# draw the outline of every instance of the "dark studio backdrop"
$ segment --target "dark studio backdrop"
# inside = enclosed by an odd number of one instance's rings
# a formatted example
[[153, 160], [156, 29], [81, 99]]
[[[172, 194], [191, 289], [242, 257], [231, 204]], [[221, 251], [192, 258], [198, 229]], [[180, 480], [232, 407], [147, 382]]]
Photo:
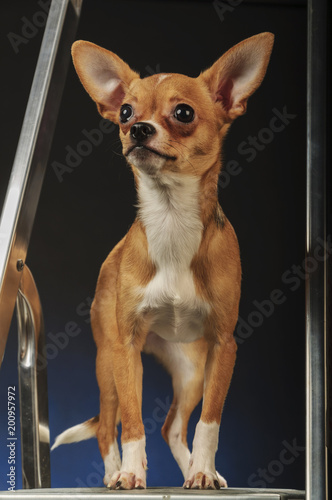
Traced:
[[[247, 114], [233, 123], [224, 146], [224, 171], [220, 179], [220, 201], [238, 236], [243, 269], [242, 293], [239, 323], [236, 332], [238, 347], [237, 364], [223, 414], [216, 465], [232, 487], [304, 488], [305, 386], [304, 274], [306, 125], [306, 5], [304, 1], [146, 1], [84, 0], [77, 38], [92, 41], [115, 52], [144, 76], [157, 72], [176, 72], [196, 76], [229, 48], [243, 39], [263, 31], [272, 31], [276, 37], [270, 64], [263, 84], [249, 101]], [[110, 250], [124, 235], [134, 219], [136, 198], [131, 171], [121, 156], [117, 128], [105, 129], [93, 103], [81, 85], [71, 65], [69, 70], [27, 259], [39, 289], [45, 317], [48, 371], [51, 444], [60, 432], [99, 413], [99, 395], [95, 375], [95, 348], [89, 323], [89, 310], [100, 266]], [[46, 0], [3, 2], [1, 9], [1, 135], [0, 204], [4, 198], [43, 33], [41, 12], [48, 6]], [[147, 429], [148, 486], [181, 486], [183, 481], [180, 471], [159, 431], [172, 398], [170, 378], [152, 358], [144, 356], [143, 420]], [[96, 439], [57, 448], [51, 453], [52, 487], [102, 486], [103, 469]], [[17, 346], [16, 323], [14, 319], [0, 376], [0, 489], [7, 489], [8, 451], [6, 447], [7, 425], [7, 387], [17, 384], [16, 356]], [[196, 408], [190, 423], [188, 440], [191, 444], [200, 409]], [[8, 33], [20, 35], [25, 41], [14, 47]], [[18, 473], [17, 489], [22, 486]]]

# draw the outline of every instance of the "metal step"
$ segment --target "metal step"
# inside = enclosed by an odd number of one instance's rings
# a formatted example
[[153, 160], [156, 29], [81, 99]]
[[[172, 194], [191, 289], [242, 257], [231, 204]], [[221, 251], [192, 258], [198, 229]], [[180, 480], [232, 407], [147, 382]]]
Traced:
[[0, 499], [15, 498], [15, 500], [52, 500], [72, 497], [76, 500], [98, 500], [101, 498], [112, 498], [112, 500], [120, 500], [136, 498], [138, 500], [183, 500], [191, 498], [195, 498], [195, 500], [213, 500], [217, 499], [228, 500], [289, 500], [287, 499], [301, 500], [305, 500], [305, 492], [298, 490], [255, 489], [238, 488], [230, 488], [219, 490], [185, 490], [182, 488], [149, 488], [145, 490], [131, 490], [111, 491], [105, 488], [53, 488], [51, 489], [38, 489], [20, 490], [0, 493]]

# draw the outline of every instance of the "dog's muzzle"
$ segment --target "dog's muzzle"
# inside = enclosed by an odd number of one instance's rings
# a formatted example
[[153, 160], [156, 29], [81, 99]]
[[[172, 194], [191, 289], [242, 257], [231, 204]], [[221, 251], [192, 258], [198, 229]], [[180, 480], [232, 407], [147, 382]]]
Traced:
[[171, 156], [157, 150], [147, 144], [150, 138], [157, 133], [156, 129], [152, 124], [145, 122], [138, 122], [133, 124], [130, 130], [130, 135], [132, 142], [132, 146], [126, 151], [125, 156], [128, 156], [135, 150], [138, 159], [142, 161], [146, 160], [149, 154], [153, 153], [153, 154], [158, 156], [167, 160], [176, 160], [176, 156]]

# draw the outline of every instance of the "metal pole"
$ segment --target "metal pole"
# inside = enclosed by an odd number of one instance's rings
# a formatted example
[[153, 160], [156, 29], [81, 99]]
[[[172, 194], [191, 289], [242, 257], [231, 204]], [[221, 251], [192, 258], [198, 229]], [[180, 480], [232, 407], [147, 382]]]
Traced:
[[326, 242], [325, 200], [326, 158], [326, 116], [327, 20], [327, 0], [308, 0], [308, 48], [307, 85], [307, 214], [306, 259], [307, 263], [314, 263], [308, 274], [306, 285], [306, 441], [306, 500], [324, 500], [326, 496], [326, 458], [325, 435], [325, 389], [325, 325], [326, 303], [326, 262], [328, 254], [326, 247], [323, 259], [316, 249]]

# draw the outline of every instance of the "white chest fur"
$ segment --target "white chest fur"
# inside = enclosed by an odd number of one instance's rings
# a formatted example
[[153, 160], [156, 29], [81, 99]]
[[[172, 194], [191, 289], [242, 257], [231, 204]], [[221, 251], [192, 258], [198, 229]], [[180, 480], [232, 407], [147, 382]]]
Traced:
[[203, 323], [210, 306], [197, 297], [192, 272], [190, 268], [192, 258], [198, 251], [202, 235], [202, 224], [199, 212], [199, 181], [193, 177], [180, 177], [167, 175], [161, 182], [143, 173], [140, 176], [139, 191], [140, 217], [145, 227], [148, 243], [150, 257], [156, 267], [156, 273], [154, 277], [143, 291], [143, 299], [139, 305], [139, 311], [147, 313], [151, 321], [151, 331], [169, 341], [182, 342], [190, 342], [203, 336]]

